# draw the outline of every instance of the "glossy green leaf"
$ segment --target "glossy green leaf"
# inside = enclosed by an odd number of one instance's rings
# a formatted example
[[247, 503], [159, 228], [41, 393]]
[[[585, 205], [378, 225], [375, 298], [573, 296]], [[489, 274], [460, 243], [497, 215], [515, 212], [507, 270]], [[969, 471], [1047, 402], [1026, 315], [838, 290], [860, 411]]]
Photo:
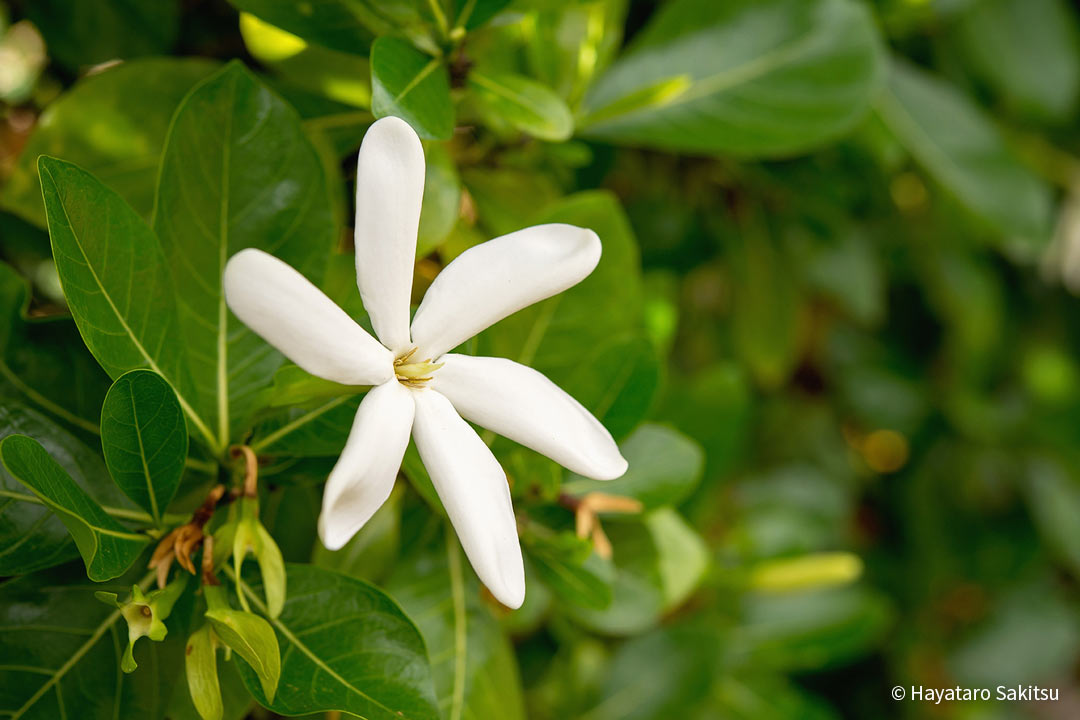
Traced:
[[88, 577], [92, 580], [99, 582], [118, 577], [128, 570], [149, 543], [148, 536], [130, 531], [111, 518], [65, 471], [39, 442], [24, 435], [10, 435], [0, 442], [0, 459], [7, 471], [29, 489], [51, 510], [57, 515], [71, 534], [85, 563]]
[[[137, 643], [134, 652], [140, 671], [127, 676], [121, 672], [120, 661], [128, 640], [120, 611], [92, 599], [84, 583], [71, 583], [72, 568], [66, 567], [7, 581], [0, 588], [0, 653], [5, 667], [0, 676], [0, 712], [16, 720], [55, 720], [67, 717], [82, 720], [144, 720], [164, 717], [169, 694], [182, 667], [186, 631], [178, 616], [191, 614], [190, 600], [182, 600], [188, 610], [175, 610], [169, 622], [171, 631], [163, 642]], [[100, 587], [122, 593], [129, 592], [134, 581], [149, 589], [152, 577], [139, 574]]]
[[69, 426], [91, 435], [97, 433], [100, 408], [108, 386], [108, 378], [83, 344], [74, 323], [67, 317], [33, 318], [27, 317], [30, 301], [30, 293], [26, 280], [6, 264], [0, 262], [0, 397], [31, 404], [57, 418]]
[[124, 0], [82, 0], [76, 3], [65, 0], [35, 0], [26, 7], [27, 16], [39, 28], [46, 40], [50, 55], [69, 69], [78, 70], [107, 61], [149, 55], [167, 54], [176, 41], [179, 30], [180, 0], [159, 0], [131, 3]]
[[[423, 640], [414, 625], [390, 597], [367, 583], [312, 566], [289, 564], [287, 568], [289, 594], [280, 617], [270, 620], [277, 634], [282, 656], [281, 681], [273, 701], [269, 703], [253, 671], [243, 666], [241, 672], [249, 689], [259, 702], [275, 712], [291, 715], [340, 710], [374, 720], [422, 720], [438, 718]], [[260, 587], [241, 585], [253, 608], [266, 615]]]
[[[23, 574], [50, 567], [78, 557], [78, 552], [63, 522], [30, 491], [0, 466], [0, 575], [9, 576]], [[111, 505], [123, 505], [126, 501], [109, 477], [101, 458], [80, 441], [45, 416], [15, 401], [5, 401], [0, 407], [0, 439], [15, 434], [31, 437], [38, 441], [80, 488], [84, 488], [98, 501]]]
[[397, 116], [407, 121], [421, 138], [444, 140], [449, 139], [453, 132], [454, 122], [453, 105], [450, 98], [449, 77], [446, 67], [440, 59], [429, 56], [417, 50], [407, 41], [394, 37], [380, 37], [373, 43], [371, 51], [372, 94], [372, 111], [376, 117]]
[[361, 398], [355, 395], [343, 395], [324, 399], [278, 412], [256, 426], [251, 446], [259, 453], [289, 455], [301, 457], [321, 457], [336, 456], [340, 454], [356, 414]]
[[682, 603], [701, 581], [708, 566], [708, 552], [701, 537], [673, 510], [666, 508], [646, 515], [644, 522], [627, 521], [605, 520], [604, 528], [614, 548], [614, 573], [612, 602], [605, 608], [598, 610], [569, 606], [565, 609], [570, 616], [593, 631], [612, 636], [626, 636], [640, 633], [656, 625], [662, 614]]
[[592, 545], [590, 541], [576, 537], [571, 531], [550, 536], [527, 530], [521, 534], [522, 545], [536, 572], [537, 579], [541, 579], [560, 600], [593, 609], [602, 609], [610, 604], [612, 599], [611, 581], [612, 577], [611, 566], [603, 562], [592, 553]]
[[648, 410], [660, 377], [654, 349], [644, 337], [641, 318], [642, 292], [638, 252], [628, 221], [614, 197], [604, 192], [585, 192], [566, 198], [533, 219], [537, 223], [562, 222], [592, 229], [599, 235], [604, 250], [597, 268], [581, 283], [554, 297], [525, 309], [498, 323], [480, 336], [476, 354], [506, 357], [536, 368], [594, 412], [618, 438], [633, 428]]
[[1006, 236], [1014, 236], [1031, 248], [1038, 248], [1048, 238], [1051, 202], [1049, 188], [1013, 156], [993, 122], [972, 103], [945, 82], [897, 58], [892, 64], [887, 91], [881, 94], [875, 104], [879, 116], [930, 175], [972, 213]]
[[174, 286], [184, 291], [177, 293], [179, 323], [171, 338], [182, 347], [196, 387], [192, 405], [212, 428], [218, 449], [225, 447], [254, 411], [260, 393], [284, 358], [227, 311], [221, 280], [226, 261], [235, 253], [250, 246], [271, 252], [316, 282], [321, 278], [334, 238], [331, 204], [323, 169], [316, 151], [305, 136], [297, 114], [238, 63], [232, 63], [196, 87], [177, 110], [162, 157], [154, 223]]
[[102, 367], [114, 378], [132, 369], [146, 367], [167, 378], [198, 435], [213, 449], [216, 442], [208, 426], [193, 405], [194, 389], [179, 333], [180, 324], [175, 305], [175, 294], [164, 255], [153, 232], [118, 195], [79, 167], [53, 158], [42, 157], [39, 164], [54, 256], [67, 301], [84, 340]]
[[[146, 58], [126, 62], [82, 79], [45, 108], [11, 175], [0, 189], [0, 205], [43, 228], [47, 224], [37, 166], [39, 155], [49, 155], [76, 163], [121, 195], [145, 219], [151, 214], [160, 156], [171, 118], [177, 106], [192, 86], [215, 70], [216, 62], [195, 58]], [[139, 99], [138, 103], [128, 102], [131, 96]]]
[[150, 513], [155, 522], [160, 524], [162, 515], [175, 494], [182, 476], [188, 448], [188, 435], [182, 409], [173, 390], [161, 376], [147, 370], [134, 370], [119, 377], [107, 393], [102, 409], [101, 434], [105, 461], [114, 480], [127, 496]]
[[426, 506], [418, 505], [407, 510], [402, 535], [408, 546], [387, 582], [387, 588], [417, 622], [431, 659], [439, 711], [442, 717], [524, 719], [525, 715], [519, 672], [513, 650], [483, 598], [481, 588], [446, 521], [430, 512]]
[[572, 474], [562, 486], [563, 491], [580, 497], [590, 492], [600, 492], [638, 499], [646, 511], [667, 505], [675, 505], [685, 498], [699, 483], [704, 465], [704, 453], [697, 443], [673, 429], [656, 424], [643, 424], [620, 444], [620, 451], [629, 464], [627, 472], [619, 478], [609, 481], [597, 481]]
[[424, 257], [440, 245], [457, 223], [461, 209], [462, 187], [453, 159], [442, 144], [432, 143], [425, 148], [426, 172], [417, 244], [417, 258]]
[[752, 156], [789, 154], [806, 150], [838, 138], [863, 118], [879, 85], [883, 67], [882, 44], [867, 8], [854, 0], [743, 0], [721, 3], [704, 0], [679, 0], [664, 5], [634, 40], [626, 53], [598, 80], [586, 98], [582, 132], [589, 137], [676, 151], [729, 153]]
[[573, 118], [565, 102], [549, 88], [524, 76], [506, 73], [488, 74], [475, 70], [469, 73], [467, 80], [469, 88], [494, 124], [502, 124], [544, 140], [559, 141], [568, 139], [573, 131]]
[[1074, 114], [1080, 94], [1080, 31], [1074, 7], [1063, 0], [985, 0], [975, 4], [957, 25], [957, 35], [961, 48], [973, 71], [1007, 103], [1022, 114], [1038, 120], [1065, 121]]
[[347, 53], [364, 54], [375, 38], [369, 27], [375, 24], [376, 15], [367, 2], [352, 2], [348, 0], [322, 0], [305, 5], [291, 0], [229, 0], [232, 5], [238, 9], [249, 13], [275, 26], [312, 42]]

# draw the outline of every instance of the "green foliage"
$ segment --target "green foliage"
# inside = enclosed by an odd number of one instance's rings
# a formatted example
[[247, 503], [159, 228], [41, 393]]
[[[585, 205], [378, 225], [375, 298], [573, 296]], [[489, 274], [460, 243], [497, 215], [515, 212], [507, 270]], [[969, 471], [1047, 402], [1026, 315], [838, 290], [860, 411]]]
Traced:
[[[42, 121], [24, 149], [13, 172], [0, 189], [0, 205], [42, 227], [46, 224], [45, 208], [42, 203], [37, 162], [40, 155], [63, 158], [94, 174], [118, 193], [145, 218], [149, 218], [153, 205], [159, 159], [171, 117], [177, 106], [193, 85], [214, 71], [215, 62], [195, 58], [149, 58], [127, 62], [81, 80], [50, 104]], [[139, 98], [136, 104], [127, 98]]]
[[[1065, 0], [725, 0], [354, 0], [182, 2], [0, 0], [0, 87], [0, 156], [0, 713], [17, 719], [220, 720], [327, 713], [390, 720], [802, 719], [919, 715], [921, 707], [889, 698], [892, 687], [1048, 685], [1073, 698], [1080, 645], [1080, 473], [1077, 243], [1080, 238], [1080, 14]], [[617, 480], [587, 479], [493, 432], [476, 428], [506, 473], [527, 577], [524, 605], [509, 611], [476, 578], [415, 445], [409, 447], [388, 499], [341, 550], [327, 551], [317, 535], [321, 498], [368, 387], [327, 382], [290, 363], [230, 313], [221, 284], [225, 261], [244, 248], [261, 248], [296, 268], [370, 333], [372, 324], [357, 289], [352, 237], [356, 152], [370, 123], [400, 116], [422, 136], [426, 166], [411, 305], [453, 259], [485, 240], [543, 222], [591, 228], [603, 248], [596, 269], [574, 287], [505, 317], [456, 352], [509, 358], [542, 372], [608, 428], [629, 466]], [[940, 718], [1035, 717], [1056, 705], [939, 704]]]
[[[704, 0], [679, 0], [664, 7], [589, 92], [583, 124], [589, 136], [678, 151], [703, 152], [729, 152], [741, 155], [779, 155], [805, 150], [830, 140], [852, 127], [865, 113], [881, 79], [883, 63], [882, 50], [866, 8], [848, 0], [780, 0], [715, 3]], [[804, 91], [812, 83], [814, 92]]]
[[[280, 616], [270, 621], [281, 649], [281, 682], [272, 703], [251, 669], [241, 668], [246, 685], [259, 702], [277, 712], [296, 715], [338, 708], [365, 717], [390, 719], [396, 717], [437, 718], [423, 642], [414, 624], [385, 593], [366, 583], [311, 566], [287, 565], [289, 597]], [[258, 613], [268, 613], [256, 589], [239, 579], [240, 588]]]
[[176, 492], [183, 472], [188, 448], [188, 437], [183, 411], [172, 389], [162, 377], [148, 370], [135, 370], [121, 376], [111, 387], [102, 407], [101, 433], [104, 456], [113, 479], [129, 498], [148, 511], [156, 524], [161, 524], [162, 516]]
[[888, 90], [879, 97], [876, 107], [879, 115], [916, 159], [943, 186], [972, 211], [1009, 235], [1038, 247], [1046, 240], [1049, 221], [1049, 192], [1047, 187], [1013, 157], [997, 129], [971, 102], [955, 92], [950, 85], [896, 59], [891, 65]]
[[406, 120], [422, 138], [444, 140], [449, 139], [453, 131], [454, 118], [450, 95], [449, 80], [446, 69], [439, 60], [421, 53], [404, 40], [392, 37], [381, 37], [373, 44], [371, 52], [372, 92], [372, 112], [377, 117], [396, 116]]
[[88, 577], [92, 580], [100, 582], [118, 577], [128, 570], [149, 542], [148, 536], [131, 532], [110, 517], [95, 500], [84, 492], [36, 440], [23, 435], [10, 435], [0, 442], [0, 459], [8, 472], [25, 486], [59, 517], [72, 536], [85, 563]]
[[[45, 505], [37, 503], [36, 498], [18, 479], [0, 466], [0, 481], [3, 491], [0, 513], [0, 573], [11, 576], [24, 574], [63, 563], [78, 556], [78, 552], [69, 535], [65, 523]], [[109, 479], [102, 460], [80, 441], [36, 411], [12, 401], [6, 401], [0, 411], [0, 435], [4, 438], [15, 435], [32, 437], [41, 444], [77, 487], [87, 490], [95, 498], [111, 504], [121, 501], [122, 496]]]
[[[164, 716], [169, 691], [182, 664], [184, 641], [182, 632], [170, 633], [163, 643], [143, 643], [136, 646], [135, 655], [141, 671], [124, 677], [119, 665], [125, 643], [120, 610], [89, 599], [84, 586], [69, 583], [67, 568], [59, 568], [6, 582], [0, 588], [0, 622], [6, 630], [0, 635], [0, 653], [6, 664], [1, 708], [18, 720], [50, 720], [68, 715], [93, 720], [121, 719], [126, 720]], [[130, 591], [132, 575], [111, 586], [119, 592]]]
[[314, 280], [320, 281], [333, 239], [330, 199], [318, 154], [304, 136], [297, 114], [239, 64], [232, 63], [191, 90], [175, 113], [163, 152], [153, 222], [174, 287], [186, 289], [174, 297], [180, 328], [173, 334], [186, 356], [194, 387], [193, 409], [216, 431], [216, 448], [224, 448], [236, 430], [246, 428], [259, 389], [281, 364], [283, 358], [228, 312], [220, 280], [227, 259], [243, 248], [256, 247], [275, 254]]

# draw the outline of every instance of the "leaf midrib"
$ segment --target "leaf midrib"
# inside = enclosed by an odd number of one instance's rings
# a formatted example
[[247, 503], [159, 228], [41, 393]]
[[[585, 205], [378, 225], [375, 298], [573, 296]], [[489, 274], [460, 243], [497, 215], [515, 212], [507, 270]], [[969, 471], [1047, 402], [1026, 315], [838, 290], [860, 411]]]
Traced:
[[[64, 677], [101, 638], [104, 634], [122, 615], [118, 608], [108, 615], [97, 627], [90, 636], [54, 674], [27, 700], [25, 704], [13, 713], [12, 720], [17, 720], [40, 699], [44, 694]], [[156, 575], [152, 571], [142, 578], [138, 584], [144, 591], [149, 587]], [[57, 687], [58, 697], [62, 697]]]
[[[165, 373], [161, 371], [155, 360], [151, 357], [119, 311], [109, 292], [105, 288], [97, 274], [76, 232], [67, 209], [66, 203], [62, 199], [59, 204], [75, 244], [83, 258], [86, 267], [105, 300], [125, 332], [140, 354], [148, 364], [151, 369], [164, 377]], [[217, 445], [212, 434], [209, 429], [180, 392], [176, 391], [177, 398], [184, 410], [188, 415], [212, 448], [217, 449]], [[60, 185], [48, 167], [41, 167], [49, 176], [50, 180], [59, 193]]]
[[397, 711], [393, 710], [352, 685], [324, 662], [312, 651], [278, 618], [271, 617], [267, 607], [258, 596], [241, 578], [237, 577], [234, 570], [227, 565], [223, 568], [232, 581], [236, 583], [248, 597], [254, 607], [274, 625], [290, 643], [306, 656], [321, 670], [337, 681], [346, 688], [362, 698], [392, 715], [399, 715]]

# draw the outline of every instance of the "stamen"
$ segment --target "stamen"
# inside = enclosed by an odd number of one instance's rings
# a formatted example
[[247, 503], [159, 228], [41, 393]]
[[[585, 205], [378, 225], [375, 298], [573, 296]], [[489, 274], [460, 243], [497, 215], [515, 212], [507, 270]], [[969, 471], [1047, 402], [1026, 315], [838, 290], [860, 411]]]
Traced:
[[414, 362], [408, 362], [416, 352], [418, 348], [414, 347], [405, 354], [398, 358], [394, 362], [395, 378], [404, 385], [414, 388], [421, 388], [432, 379], [432, 373], [444, 365], [441, 363], [433, 363], [430, 358]]

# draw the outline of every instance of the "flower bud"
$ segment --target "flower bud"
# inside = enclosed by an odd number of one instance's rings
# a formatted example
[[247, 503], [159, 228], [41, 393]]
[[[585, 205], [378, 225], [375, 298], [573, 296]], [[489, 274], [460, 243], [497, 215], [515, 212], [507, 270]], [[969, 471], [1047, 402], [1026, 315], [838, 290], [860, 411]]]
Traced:
[[221, 720], [223, 713], [223, 706], [217, 670], [216, 648], [220, 644], [210, 625], [206, 624], [189, 637], [185, 656], [185, 670], [191, 699], [202, 720]]
[[[253, 554], [260, 568], [269, 617], [275, 618], [280, 614], [284, 604], [286, 589], [286, 576], [283, 558], [280, 550], [270, 534], [260, 522], [258, 516], [258, 499], [251, 497], [242, 497], [238, 502], [237, 516], [221, 527], [215, 535], [215, 545], [220, 548], [231, 547], [235, 574], [239, 578], [241, 565], [248, 554]], [[240, 603], [245, 610], [250, 610], [245, 597], [238, 592]]]
[[98, 591], [94, 594], [96, 598], [119, 609], [128, 626], [129, 641], [121, 662], [121, 668], [126, 673], [133, 672], [137, 667], [133, 654], [133, 646], [138, 639], [145, 636], [156, 642], [162, 641], [167, 636], [167, 629], [163, 621], [168, 618], [174, 605], [186, 586], [187, 576], [180, 575], [165, 587], [146, 594], [138, 585], [133, 585], [131, 597], [122, 604], [115, 593]]
[[227, 647], [237, 652], [258, 676], [267, 701], [272, 701], [275, 694], [280, 676], [281, 665], [279, 645], [274, 630], [264, 618], [249, 612], [236, 610], [230, 607], [224, 589], [220, 586], [206, 585], [204, 591], [208, 607], [205, 616], [210, 623], [217, 638]]

